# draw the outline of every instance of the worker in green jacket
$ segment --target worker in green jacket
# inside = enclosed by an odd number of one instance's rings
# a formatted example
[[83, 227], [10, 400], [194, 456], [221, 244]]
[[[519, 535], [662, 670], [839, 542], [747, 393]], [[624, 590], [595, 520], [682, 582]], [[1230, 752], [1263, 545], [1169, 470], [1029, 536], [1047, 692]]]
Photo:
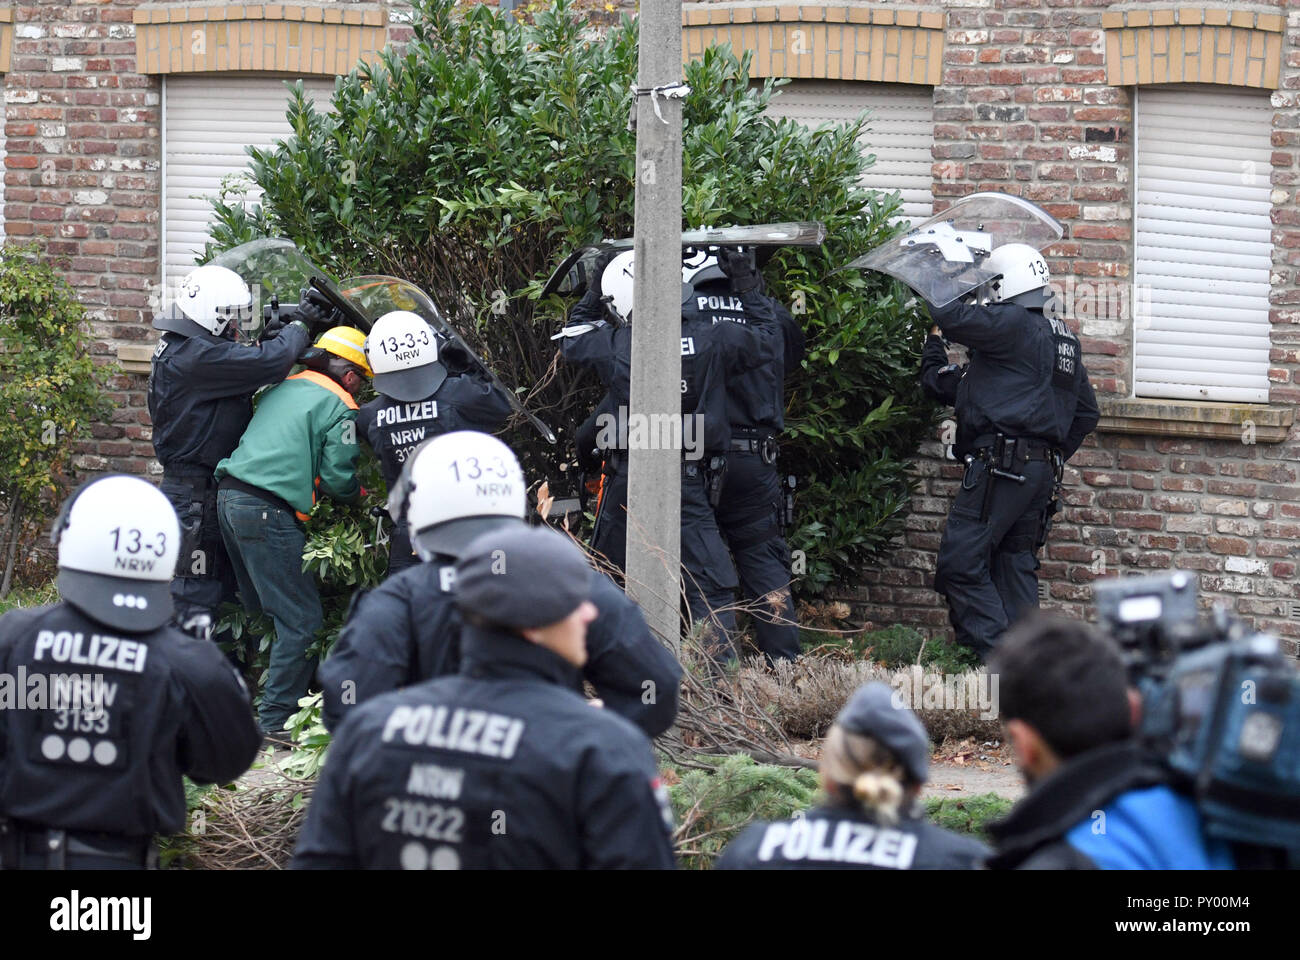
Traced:
[[220, 527], [245, 608], [267, 613], [274, 625], [268, 676], [258, 714], [263, 734], [271, 743], [289, 744], [286, 722], [298, 709], [298, 700], [306, 694], [316, 663], [306, 655], [324, 618], [314, 576], [302, 571], [306, 521], [319, 493], [350, 503], [363, 494], [357, 475], [356, 395], [372, 374], [364, 353], [365, 334], [351, 327], [335, 327], [325, 332], [302, 358], [308, 368], [266, 391], [234, 452], [215, 467]]

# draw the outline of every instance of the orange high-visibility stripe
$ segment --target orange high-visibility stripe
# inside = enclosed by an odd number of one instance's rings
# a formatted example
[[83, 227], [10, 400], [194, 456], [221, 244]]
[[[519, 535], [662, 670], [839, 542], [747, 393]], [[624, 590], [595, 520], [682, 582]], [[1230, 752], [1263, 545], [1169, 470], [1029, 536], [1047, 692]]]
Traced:
[[358, 406], [354, 398], [343, 388], [329, 377], [312, 370], [305, 370], [286, 379], [288, 380], [305, 379], [332, 392], [351, 410], [357, 410]]
[[599, 515], [603, 501], [603, 497], [605, 490], [606, 475], [605, 470], [605, 463], [602, 462], [600, 478], [597, 494], [597, 502], [595, 514]]

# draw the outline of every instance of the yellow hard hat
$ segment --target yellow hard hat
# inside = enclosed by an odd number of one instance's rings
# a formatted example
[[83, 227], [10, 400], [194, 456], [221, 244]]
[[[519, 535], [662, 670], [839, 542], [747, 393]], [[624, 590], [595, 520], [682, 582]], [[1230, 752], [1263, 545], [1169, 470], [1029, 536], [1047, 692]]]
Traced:
[[314, 346], [347, 360], [362, 369], [368, 378], [373, 377], [373, 372], [369, 364], [364, 351], [366, 336], [361, 330], [347, 326], [337, 326], [328, 330], [319, 337]]

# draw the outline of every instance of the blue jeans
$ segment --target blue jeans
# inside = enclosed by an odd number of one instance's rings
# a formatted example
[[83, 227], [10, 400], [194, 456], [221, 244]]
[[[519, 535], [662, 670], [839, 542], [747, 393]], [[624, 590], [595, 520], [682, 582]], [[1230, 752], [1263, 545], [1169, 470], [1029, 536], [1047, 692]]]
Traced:
[[221, 531], [245, 608], [252, 612], [263, 612], [273, 620], [275, 632], [271, 647], [268, 677], [259, 710], [259, 722], [264, 731], [281, 732], [290, 716], [299, 710], [298, 700], [306, 695], [317, 661], [306, 654], [324, 620], [314, 575], [301, 571], [306, 532], [291, 513], [243, 491], [226, 489], [218, 491], [218, 509]]

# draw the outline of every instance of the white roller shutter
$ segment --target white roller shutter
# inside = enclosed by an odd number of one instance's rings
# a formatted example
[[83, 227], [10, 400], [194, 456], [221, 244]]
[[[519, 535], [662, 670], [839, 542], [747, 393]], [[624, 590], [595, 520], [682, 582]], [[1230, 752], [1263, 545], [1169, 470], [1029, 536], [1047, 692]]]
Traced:
[[[267, 147], [292, 133], [285, 116], [289, 95], [284, 79], [264, 76], [180, 76], [165, 78], [164, 140], [164, 280], [169, 286], [192, 269], [209, 236], [210, 206], [206, 198], [217, 196], [223, 177], [248, 169], [247, 146]], [[334, 79], [304, 78], [304, 90], [318, 102], [327, 104], [334, 90]], [[254, 201], [261, 191], [251, 190], [247, 198]]]
[[870, 189], [901, 193], [903, 215], [913, 220], [927, 218], [932, 212], [933, 92], [931, 86], [816, 80], [793, 80], [787, 85], [779, 87], [767, 110], [772, 115], [791, 118], [810, 126], [854, 120], [864, 109], [872, 112], [860, 141], [864, 152], [876, 154], [876, 160], [862, 180]]
[[1272, 108], [1269, 93], [1220, 87], [1181, 86], [1176, 88], [1140, 88], [1136, 96], [1134, 380], [1136, 396], [1214, 401], [1267, 403], [1268, 399], [1270, 269], [1272, 264], [1270, 174]]

